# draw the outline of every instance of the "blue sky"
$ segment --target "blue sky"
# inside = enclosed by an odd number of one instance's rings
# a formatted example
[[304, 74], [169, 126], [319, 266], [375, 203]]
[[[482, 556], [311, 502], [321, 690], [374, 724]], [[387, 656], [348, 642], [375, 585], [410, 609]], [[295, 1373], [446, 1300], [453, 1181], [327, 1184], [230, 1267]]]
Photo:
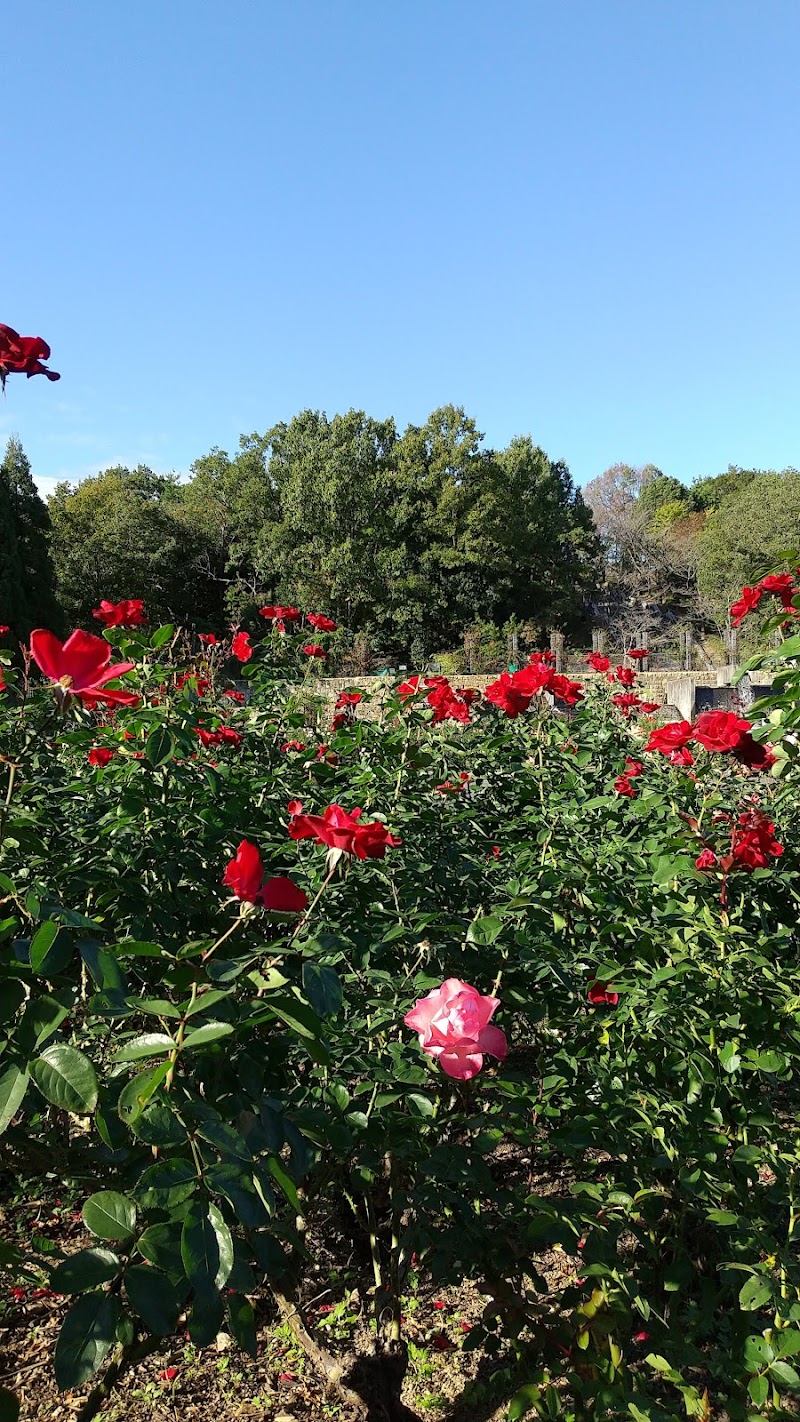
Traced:
[[0, 440], [19, 432], [43, 490], [118, 462], [182, 471], [214, 444], [233, 450], [241, 432], [260, 431], [306, 407], [394, 416], [401, 427], [448, 401], [464, 405], [493, 446], [527, 432], [582, 483], [616, 461], [653, 462], [682, 480], [726, 469], [729, 462], [766, 468], [800, 463], [799, 119], [800, 6], [793, 0], [497, 0], [216, 0], [141, 0], [134, 6], [91, 0], [29, 0], [4, 9], [3, 222], [0, 321], [50, 341], [60, 384], [10, 377], [0, 409]]

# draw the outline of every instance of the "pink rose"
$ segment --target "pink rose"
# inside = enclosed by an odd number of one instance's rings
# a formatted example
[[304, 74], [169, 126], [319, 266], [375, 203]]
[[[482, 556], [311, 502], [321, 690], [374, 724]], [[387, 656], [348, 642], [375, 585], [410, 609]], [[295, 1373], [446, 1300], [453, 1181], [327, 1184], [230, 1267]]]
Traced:
[[419, 1001], [404, 1019], [405, 1025], [417, 1031], [423, 1052], [437, 1058], [446, 1075], [461, 1080], [469, 1080], [480, 1072], [483, 1065], [483, 1053], [488, 1053], [503, 1061], [507, 1053], [506, 1036], [499, 1028], [488, 1025], [499, 1004], [498, 998], [482, 995], [473, 987], [452, 977]]

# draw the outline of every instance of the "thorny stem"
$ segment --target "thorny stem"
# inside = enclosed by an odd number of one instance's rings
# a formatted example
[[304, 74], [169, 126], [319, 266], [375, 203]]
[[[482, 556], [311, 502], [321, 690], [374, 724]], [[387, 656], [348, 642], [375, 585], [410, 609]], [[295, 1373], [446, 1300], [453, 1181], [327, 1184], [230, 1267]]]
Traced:
[[8, 761], [8, 780], [7, 791], [0, 815], [0, 844], [4, 840], [5, 828], [13, 796], [16, 773], [18, 766], [14, 761]]
[[192, 986], [189, 1008], [181, 1019], [176, 1036], [176, 1045], [170, 1055], [170, 1064], [165, 1081], [165, 1091], [169, 1091], [172, 1086], [178, 1059], [184, 1041], [186, 1025], [190, 1010], [196, 1001], [198, 986], [196, 980]]

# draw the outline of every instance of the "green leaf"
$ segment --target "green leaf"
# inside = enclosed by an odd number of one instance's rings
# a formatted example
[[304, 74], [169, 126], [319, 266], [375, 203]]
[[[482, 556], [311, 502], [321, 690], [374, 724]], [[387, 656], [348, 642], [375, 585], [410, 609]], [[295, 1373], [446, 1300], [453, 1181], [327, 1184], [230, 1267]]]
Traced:
[[173, 638], [175, 631], [174, 624], [169, 623], [161, 626], [154, 631], [151, 636], [149, 642], [151, 648], [157, 651]]
[[56, 975], [64, 970], [72, 957], [73, 947], [72, 935], [51, 920], [40, 925], [30, 944], [30, 962], [33, 972], [44, 978]]
[[116, 1329], [120, 1314], [120, 1303], [116, 1295], [98, 1292], [83, 1294], [70, 1308], [64, 1319], [55, 1348], [55, 1376], [59, 1390], [74, 1389], [84, 1384], [96, 1373], [114, 1343]]
[[535, 1384], [526, 1384], [519, 1389], [510, 1400], [507, 1417], [508, 1422], [517, 1422], [536, 1408], [541, 1398], [541, 1388]]
[[163, 1062], [158, 1065], [137, 1073], [125, 1086], [120, 1094], [117, 1110], [121, 1120], [131, 1128], [145, 1109], [164, 1080], [169, 1070], [169, 1062]]
[[50, 1282], [53, 1289], [57, 1292], [67, 1294], [79, 1294], [95, 1288], [114, 1279], [122, 1266], [118, 1256], [110, 1250], [99, 1247], [93, 1247], [82, 1250], [62, 1261], [53, 1272]]
[[31, 1072], [34, 1082], [45, 1098], [52, 1104], [73, 1114], [89, 1114], [95, 1110], [98, 1098], [98, 1085], [94, 1067], [87, 1057], [75, 1048], [65, 1044], [53, 1044], [45, 1049], [39, 1058], [32, 1063]]
[[254, 1312], [252, 1307], [247, 1298], [238, 1292], [228, 1296], [226, 1302], [226, 1308], [229, 1322], [230, 1332], [241, 1349], [255, 1359], [257, 1355], [257, 1347]]
[[219, 1292], [215, 1291], [209, 1294], [200, 1293], [195, 1297], [189, 1317], [189, 1332], [191, 1340], [198, 1348], [207, 1347], [212, 1343], [221, 1329], [225, 1312], [223, 1300]]
[[206, 1045], [217, 1041], [224, 1037], [232, 1034], [234, 1030], [232, 1024], [216, 1021], [202, 1025], [188, 1034], [184, 1039], [183, 1046], [186, 1050]]
[[770, 1390], [768, 1378], [764, 1375], [759, 1375], [751, 1378], [748, 1383], [748, 1392], [754, 1404], [758, 1407], [763, 1406]]
[[284, 1169], [279, 1159], [271, 1155], [268, 1161], [268, 1169], [296, 1213], [302, 1216], [303, 1212], [295, 1184]]
[[749, 1335], [745, 1341], [743, 1356], [745, 1369], [755, 1373], [773, 1361], [775, 1356], [773, 1349], [762, 1335]]
[[787, 1389], [791, 1391], [800, 1391], [800, 1377], [794, 1368], [786, 1362], [776, 1361], [769, 1366], [769, 1377], [782, 1390]]
[[92, 1234], [100, 1238], [110, 1240], [128, 1240], [134, 1236], [136, 1217], [135, 1203], [126, 1196], [114, 1191], [102, 1191], [94, 1194], [85, 1202], [82, 1213], [85, 1224]]
[[136, 1193], [143, 1209], [170, 1209], [190, 1198], [200, 1184], [194, 1164], [187, 1160], [175, 1159], [161, 1161], [145, 1170], [139, 1179], [136, 1187]]
[[148, 737], [145, 748], [146, 758], [155, 769], [167, 763], [175, 756], [177, 745], [175, 737], [166, 725], [158, 725]]
[[142, 1034], [131, 1039], [113, 1054], [113, 1060], [124, 1062], [135, 1061], [157, 1056], [161, 1056], [174, 1050], [176, 1045], [175, 1041], [168, 1034], [153, 1032]]
[[758, 1275], [754, 1275], [747, 1280], [739, 1292], [739, 1304], [746, 1311], [754, 1311], [761, 1307], [772, 1298], [773, 1291], [771, 1282]]
[[0, 1387], [0, 1422], [18, 1422], [20, 1414], [20, 1402], [17, 1396], [5, 1388]]
[[503, 929], [503, 921], [495, 916], [488, 915], [475, 919], [470, 925], [467, 932], [467, 941], [478, 946], [488, 946], [494, 943]]
[[124, 1278], [125, 1289], [131, 1306], [153, 1334], [163, 1337], [173, 1334], [181, 1309], [181, 1301], [177, 1291], [166, 1275], [153, 1266], [133, 1265], [127, 1268]]
[[153, 1225], [142, 1233], [137, 1240], [136, 1247], [142, 1257], [176, 1281], [182, 1279], [185, 1274], [181, 1252], [181, 1237], [182, 1225], [180, 1219], [167, 1223]]
[[268, 1221], [268, 1214], [255, 1189], [252, 1178], [242, 1167], [225, 1162], [220, 1162], [208, 1168], [205, 1174], [205, 1181], [211, 1191], [225, 1196], [233, 1206], [238, 1220], [247, 1228], [257, 1228], [262, 1226]]
[[70, 1008], [53, 998], [46, 995], [42, 995], [35, 999], [29, 999], [23, 1014], [22, 1023], [17, 1035], [21, 1047], [27, 1051], [38, 1050], [42, 1045], [57, 1029], [69, 1014]]
[[181, 1254], [186, 1275], [195, 1288], [206, 1295], [214, 1288], [222, 1288], [231, 1272], [234, 1258], [232, 1236], [217, 1208], [211, 1204], [207, 1207], [195, 1202], [190, 1207], [183, 1224], [181, 1240]]
[[29, 1072], [13, 1063], [7, 1067], [0, 1075], [0, 1134], [4, 1133], [13, 1118], [16, 1114], [25, 1096], [29, 1080]]
[[336, 1016], [341, 1009], [343, 998], [342, 987], [337, 973], [330, 967], [307, 959], [302, 966], [302, 982], [304, 993], [319, 1017]]

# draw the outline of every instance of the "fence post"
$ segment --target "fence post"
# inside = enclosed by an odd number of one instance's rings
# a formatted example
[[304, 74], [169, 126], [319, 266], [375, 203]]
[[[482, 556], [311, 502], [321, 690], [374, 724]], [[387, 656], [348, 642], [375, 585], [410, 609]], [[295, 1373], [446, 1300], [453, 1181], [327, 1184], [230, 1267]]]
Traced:
[[564, 638], [563, 634], [557, 631], [551, 631], [550, 636], [550, 648], [555, 657], [555, 669], [556, 673], [561, 673], [563, 665], [564, 645]]

